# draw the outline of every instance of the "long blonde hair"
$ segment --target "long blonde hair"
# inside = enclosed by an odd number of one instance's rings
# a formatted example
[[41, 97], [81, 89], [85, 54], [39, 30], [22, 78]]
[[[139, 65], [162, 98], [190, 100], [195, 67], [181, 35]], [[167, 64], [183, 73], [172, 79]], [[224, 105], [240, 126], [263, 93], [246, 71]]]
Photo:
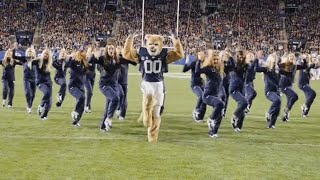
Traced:
[[58, 59], [61, 60], [62, 59], [66, 60], [67, 56], [67, 52], [65, 48], [62, 48], [64, 49], [60, 49], [62, 50], [60, 51]]
[[285, 65], [284, 66], [284, 70], [288, 72], [290, 72], [294, 69], [291, 68], [296, 65], [296, 58], [294, 53], [291, 53], [287, 54], [281, 57], [281, 64]]
[[[208, 55], [204, 60], [202, 66], [203, 67], [211, 67], [215, 69], [222, 75], [224, 74], [224, 63], [220, 57], [219, 56], [219, 52], [212, 50], [208, 50]], [[215, 61], [216, 59], [220, 62], [216, 63], [214, 63], [214, 59]]]
[[[10, 49], [8, 49], [5, 53], [2, 63], [4, 67], [5, 67], [10, 64], [11, 65], [15, 64], [14, 63], [13, 54], [12, 55], [13, 51]], [[9, 59], [9, 63], [8, 61]]]
[[73, 59], [78, 62], [83, 63], [86, 68], [90, 67], [89, 66], [87, 58], [87, 54], [85, 52], [78, 50], [75, 54], [74, 58]]
[[274, 70], [278, 65], [277, 66], [277, 61], [276, 57], [277, 58], [275, 54], [270, 54], [267, 59], [265, 63], [265, 65], [268, 69], [269, 70]]
[[47, 48], [46, 49], [42, 51], [42, 53], [40, 57], [39, 66], [40, 69], [43, 69], [44, 62], [43, 61], [45, 54], [48, 54], [48, 61], [45, 71], [50, 72], [52, 68], [53, 57], [51, 56], [53, 56], [51, 50]]
[[29, 47], [29, 48], [26, 49], [25, 54], [26, 57], [30, 57], [32, 59], [36, 58], [36, 52], [34, 48]]

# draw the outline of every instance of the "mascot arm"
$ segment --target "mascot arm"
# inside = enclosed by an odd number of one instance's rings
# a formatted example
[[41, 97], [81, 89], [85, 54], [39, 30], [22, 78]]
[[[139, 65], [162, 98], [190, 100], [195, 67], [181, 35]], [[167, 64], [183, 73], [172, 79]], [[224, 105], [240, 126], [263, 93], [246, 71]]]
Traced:
[[168, 54], [167, 58], [166, 63], [169, 64], [173, 62], [177, 61], [183, 58], [184, 56], [184, 52], [180, 39], [176, 39], [172, 42], [174, 43], [174, 48], [176, 48], [172, 51], [169, 51]]
[[126, 40], [123, 48], [122, 53], [123, 58], [129, 61], [136, 63], [138, 63], [139, 59], [139, 57], [135, 48], [134, 47], [134, 37], [130, 35]]

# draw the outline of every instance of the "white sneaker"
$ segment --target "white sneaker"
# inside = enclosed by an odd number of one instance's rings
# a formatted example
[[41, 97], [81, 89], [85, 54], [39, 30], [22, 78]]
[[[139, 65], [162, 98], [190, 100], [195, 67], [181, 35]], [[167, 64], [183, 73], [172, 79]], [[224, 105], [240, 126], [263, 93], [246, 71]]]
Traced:
[[49, 118], [46, 117], [41, 118], [42, 121], [45, 121]]
[[71, 113], [72, 120], [74, 121], [78, 121], [78, 119], [79, 113], [78, 113], [74, 111]]
[[32, 109], [27, 107], [27, 113], [30, 114], [32, 113]]
[[5, 107], [6, 105], [6, 100], [3, 100], [2, 102], [2, 106]]
[[234, 129], [234, 131], [239, 133], [240, 131], [241, 133], [241, 129], [237, 127], [237, 128]]
[[115, 113], [116, 117], [119, 117], [121, 112], [120, 110], [116, 110]]
[[108, 131], [110, 131], [112, 128], [112, 120], [108, 118], [104, 121], [105, 126], [105, 130]]
[[218, 138], [218, 135], [217, 134], [208, 135], [212, 138]]
[[12, 105], [11, 105], [6, 106], [10, 109], [11, 107], [12, 109]]
[[126, 120], [125, 119], [124, 117], [120, 116], [119, 115], [119, 120], [122, 121]]
[[44, 108], [39, 105], [37, 111], [37, 112], [40, 117], [42, 113]]
[[84, 110], [86, 114], [87, 113], [91, 113], [92, 112], [88, 106], [84, 108], [86, 109]]

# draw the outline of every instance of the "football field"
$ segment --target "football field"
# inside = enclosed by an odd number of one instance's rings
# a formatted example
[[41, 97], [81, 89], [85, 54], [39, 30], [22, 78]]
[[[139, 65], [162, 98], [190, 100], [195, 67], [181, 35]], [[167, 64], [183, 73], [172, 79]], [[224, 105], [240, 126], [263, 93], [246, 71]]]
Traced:
[[[166, 78], [167, 95], [158, 144], [148, 144], [147, 139], [147, 130], [137, 120], [141, 111], [141, 102], [142, 96], [140, 91], [141, 75], [137, 72], [136, 67], [130, 67], [128, 103], [128, 109], [127, 116], [125, 121], [114, 120], [112, 132], [103, 133], [99, 129], [105, 106], [105, 97], [100, 93], [98, 86], [99, 74], [96, 78], [95, 91], [92, 101], [92, 113], [83, 115], [80, 128], [72, 127], [70, 114], [75, 107], [75, 100], [68, 92], [64, 103], [60, 109], [55, 107], [56, 97], [58, 86], [54, 83], [53, 105], [47, 121], [41, 121], [36, 113], [36, 109], [42, 97], [42, 93], [37, 89], [32, 115], [27, 114], [22, 79], [22, 67], [16, 67], [16, 85], [15, 96], [12, 109], [0, 108], [0, 179], [168, 179], [320, 179], [320, 81], [312, 81], [312, 86], [318, 94], [308, 118], [300, 118], [300, 106], [305, 100], [303, 93], [295, 85], [295, 89], [300, 96], [291, 113], [290, 122], [285, 123], [279, 118], [276, 125], [276, 129], [266, 129], [266, 122], [264, 116], [271, 103], [264, 97], [264, 83], [260, 74], [256, 77], [255, 86], [258, 93], [251, 110], [245, 120], [243, 129], [241, 133], [235, 133], [231, 127], [230, 118], [236, 106], [234, 101], [231, 97], [227, 113], [227, 117], [223, 119], [219, 133], [219, 138], [215, 139], [209, 138], [207, 123], [199, 124], [193, 121], [192, 114], [196, 99], [190, 88], [189, 78], [190, 74], [181, 74], [182, 66], [171, 65]], [[287, 101], [283, 95], [281, 114]], [[212, 112], [212, 108], [207, 108], [206, 118]]]

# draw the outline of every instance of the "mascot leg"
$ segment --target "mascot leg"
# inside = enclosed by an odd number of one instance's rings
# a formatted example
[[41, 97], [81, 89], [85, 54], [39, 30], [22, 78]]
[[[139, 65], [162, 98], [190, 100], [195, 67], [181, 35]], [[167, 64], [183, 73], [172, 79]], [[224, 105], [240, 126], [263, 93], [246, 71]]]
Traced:
[[142, 119], [143, 117], [143, 122], [144, 126], [148, 127], [152, 126], [152, 122], [153, 110], [155, 101], [153, 96], [151, 95], [144, 95], [143, 100], [143, 115]]
[[151, 142], [156, 143], [158, 140], [159, 132], [161, 121], [160, 113], [161, 109], [161, 106], [156, 105], [154, 108], [152, 120], [152, 126], [148, 127], [148, 141]]

